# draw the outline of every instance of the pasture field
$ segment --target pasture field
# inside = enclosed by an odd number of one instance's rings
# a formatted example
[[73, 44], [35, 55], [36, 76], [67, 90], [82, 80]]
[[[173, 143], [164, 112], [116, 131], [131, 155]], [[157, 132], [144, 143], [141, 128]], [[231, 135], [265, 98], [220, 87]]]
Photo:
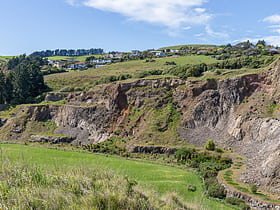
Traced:
[[10, 59], [14, 57], [17, 57], [15, 56], [0, 56], [0, 61], [4, 61], [5, 62], [9, 60], [7, 59]]
[[[39, 168], [41, 172], [39, 177], [35, 178], [41, 180], [44, 174], [51, 174], [51, 176], [59, 171], [66, 174], [78, 168], [83, 170], [76, 171], [75, 177], [85, 176], [90, 170], [113, 171], [115, 175], [126, 176], [131, 180], [135, 180], [141, 188], [156, 191], [152, 194], [157, 194], [160, 196], [169, 195], [181, 197], [183, 202], [189, 207], [193, 209], [232, 209], [232, 207], [219, 202], [213, 199], [209, 199], [204, 195], [202, 182], [197, 174], [184, 170], [173, 167], [166, 166], [114, 157], [85, 153], [81, 153], [69, 151], [56, 150], [43, 148], [12, 144], [1, 144], [0, 146], [2, 171], [5, 166], [4, 162], [8, 160], [18, 164], [37, 166], [34, 168]], [[187, 187], [189, 184], [197, 186], [197, 190], [194, 192], [187, 191]], [[3, 182], [5, 179], [2, 173], [0, 183], [0, 192], [3, 187]], [[113, 178], [110, 182], [114, 182]]]
[[62, 60], [67, 60], [71, 61], [72, 60], [76, 60], [81, 62], [85, 62], [86, 58], [89, 57], [93, 56], [97, 58], [102, 57], [102, 55], [86, 55], [84, 56], [56, 56], [48, 57], [48, 59], [57, 60], [55, 61]]
[[168, 62], [174, 61], [178, 65], [190, 64], [209, 63], [213, 63], [218, 61], [208, 56], [204, 56], [189, 56], [175, 57], [159, 58], [155, 59], [155, 62], [145, 62], [145, 60], [141, 60], [122, 62], [109, 65], [96, 69], [92, 68], [87, 70], [81, 71], [75, 71], [63, 73], [55, 74], [48, 75], [44, 77], [46, 83], [53, 91], [57, 91], [66, 86], [75, 87], [91, 87], [94, 82], [99, 79], [106, 76], [118, 76], [122, 74], [131, 74], [131, 75], [145, 71], [152, 70], [162, 70], [167, 69], [171, 67], [170, 65], [164, 65]]

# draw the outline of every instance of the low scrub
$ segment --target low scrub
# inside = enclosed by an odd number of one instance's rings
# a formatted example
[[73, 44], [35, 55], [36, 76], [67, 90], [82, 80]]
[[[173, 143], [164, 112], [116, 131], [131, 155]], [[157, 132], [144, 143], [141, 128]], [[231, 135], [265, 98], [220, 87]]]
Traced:
[[245, 210], [249, 210], [250, 208], [250, 206], [245, 203], [244, 200], [234, 197], [228, 197], [225, 199], [226, 203], [228, 203], [232, 205], [236, 205], [239, 206], [240, 209]]

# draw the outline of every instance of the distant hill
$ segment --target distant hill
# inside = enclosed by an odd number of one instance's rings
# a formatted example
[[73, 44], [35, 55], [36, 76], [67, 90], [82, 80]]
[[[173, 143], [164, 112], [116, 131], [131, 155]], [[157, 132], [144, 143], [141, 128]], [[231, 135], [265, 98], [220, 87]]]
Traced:
[[192, 48], [190, 47], [195, 48], [199, 48], [204, 47], [211, 48], [218, 47], [215, 45], [211, 45], [195, 44], [191, 44], [189, 45], [183, 45], [171, 46], [159, 48], [159, 50], [170, 49], [177, 49]]

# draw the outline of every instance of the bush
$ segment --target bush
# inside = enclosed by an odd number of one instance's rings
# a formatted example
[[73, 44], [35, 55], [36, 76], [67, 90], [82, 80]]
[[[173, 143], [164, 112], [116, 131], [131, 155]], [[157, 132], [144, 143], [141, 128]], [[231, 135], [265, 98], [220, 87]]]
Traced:
[[257, 191], [257, 186], [255, 184], [251, 184], [250, 187], [250, 191], [255, 194]]
[[187, 187], [188, 191], [195, 192], [197, 188], [196, 187], [195, 185], [188, 185]]
[[212, 177], [205, 179], [204, 183], [207, 191], [210, 186], [211, 185], [214, 183], [218, 183], [216, 178], [215, 177]]
[[243, 200], [235, 197], [227, 197], [225, 200], [225, 202], [230, 204], [233, 205], [240, 205], [241, 203], [245, 203]]
[[215, 145], [213, 141], [214, 140], [208, 140], [206, 144], [205, 145], [205, 149], [210, 151], [214, 151], [215, 149]]
[[183, 148], [182, 148], [178, 150], [175, 152], [175, 156], [178, 162], [184, 162], [188, 159], [191, 158], [191, 153], [190, 149], [189, 149], [185, 147]]
[[208, 188], [208, 195], [212, 197], [221, 199], [225, 198], [226, 194], [225, 189], [222, 185], [216, 182], [217, 183], [211, 184]]
[[223, 149], [219, 148], [215, 148], [215, 151], [219, 153], [223, 153], [224, 152]]
[[251, 209], [249, 205], [248, 205], [244, 202], [243, 204], [242, 202], [239, 206], [241, 210], [250, 210]]

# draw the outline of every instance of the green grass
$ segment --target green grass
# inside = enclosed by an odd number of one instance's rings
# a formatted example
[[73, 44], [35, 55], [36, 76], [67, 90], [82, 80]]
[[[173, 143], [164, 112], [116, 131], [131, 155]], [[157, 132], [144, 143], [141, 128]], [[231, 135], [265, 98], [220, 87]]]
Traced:
[[164, 64], [168, 61], [174, 61], [178, 65], [189, 64], [210, 63], [217, 62], [216, 60], [206, 56], [183, 56], [181, 57], [176, 57], [160, 58], [156, 59], [156, 62], [145, 62], [144, 60], [130, 61], [112, 64], [107, 66], [95, 69], [90, 69], [82, 71], [78, 71], [56, 74], [48, 75], [44, 77], [47, 85], [55, 91], [59, 90], [66, 86], [73, 87], [81, 87], [83, 88], [88, 87], [92, 87], [94, 81], [98, 80], [103, 77], [113, 75], [117, 76], [123, 74], [130, 74], [132, 75], [141, 72], [149, 70], [163, 70], [171, 67]]
[[[24, 161], [22, 162], [37, 164], [42, 170], [51, 171], [55, 170], [57, 168], [63, 168], [68, 170], [72, 170], [78, 167], [90, 168], [95, 167], [106, 170], [114, 170], [117, 174], [126, 175], [131, 179], [135, 180], [144, 188], [157, 191], [160, 194], [171, 192], [176, 192], [187, 204], [196, 209], [231, 209], [231, 207], [225, 205], [215, 200], [206, 198], [203, 192], [203, 187], [200, 178], [196, 174], [181, 169], [165, 166], [142, 162], [133, 161], [115, 157], [109, 157], [84, 153], [80, 153], [67, 151], [51, 150], [42, 148], [19, 145], [1, 144], [1, 151], [7, 154], [11, 160], [19, 162]], [[187, 190], [187, 185], [190, 184], [195, 185], [197, 188], [196, 192], [191, 192]]]
[[83, 56], [56, 56], [48, 57], [48, 59], [57, 60], [55, 61], [62, 60], [77, 60], [81, 62], [85, 62], [86, 58], [89, 57], [93, 56], [97, 58], [104, 56], [102, 55], [87, 55]]
[[10, 59], [16, 56], [0, 56], [0, 61], [2, 61], [6, 62]]
[[204, 73], [203, 76], [199, 77], [189, 77], [188, 80], [195, 81], [205, 80], [210, 79], [225, 79], [232, 78], [234, 77], [247, 75], [252, 74], [256, 74], [260, 73], [265, 69], [263, 68], [255, 69], [241, 68], [243, 69], [230, 70], [226, 69], [220, 71], [223, 73], [218, 75], [214, 72], [209, 72], [209, 71]]

